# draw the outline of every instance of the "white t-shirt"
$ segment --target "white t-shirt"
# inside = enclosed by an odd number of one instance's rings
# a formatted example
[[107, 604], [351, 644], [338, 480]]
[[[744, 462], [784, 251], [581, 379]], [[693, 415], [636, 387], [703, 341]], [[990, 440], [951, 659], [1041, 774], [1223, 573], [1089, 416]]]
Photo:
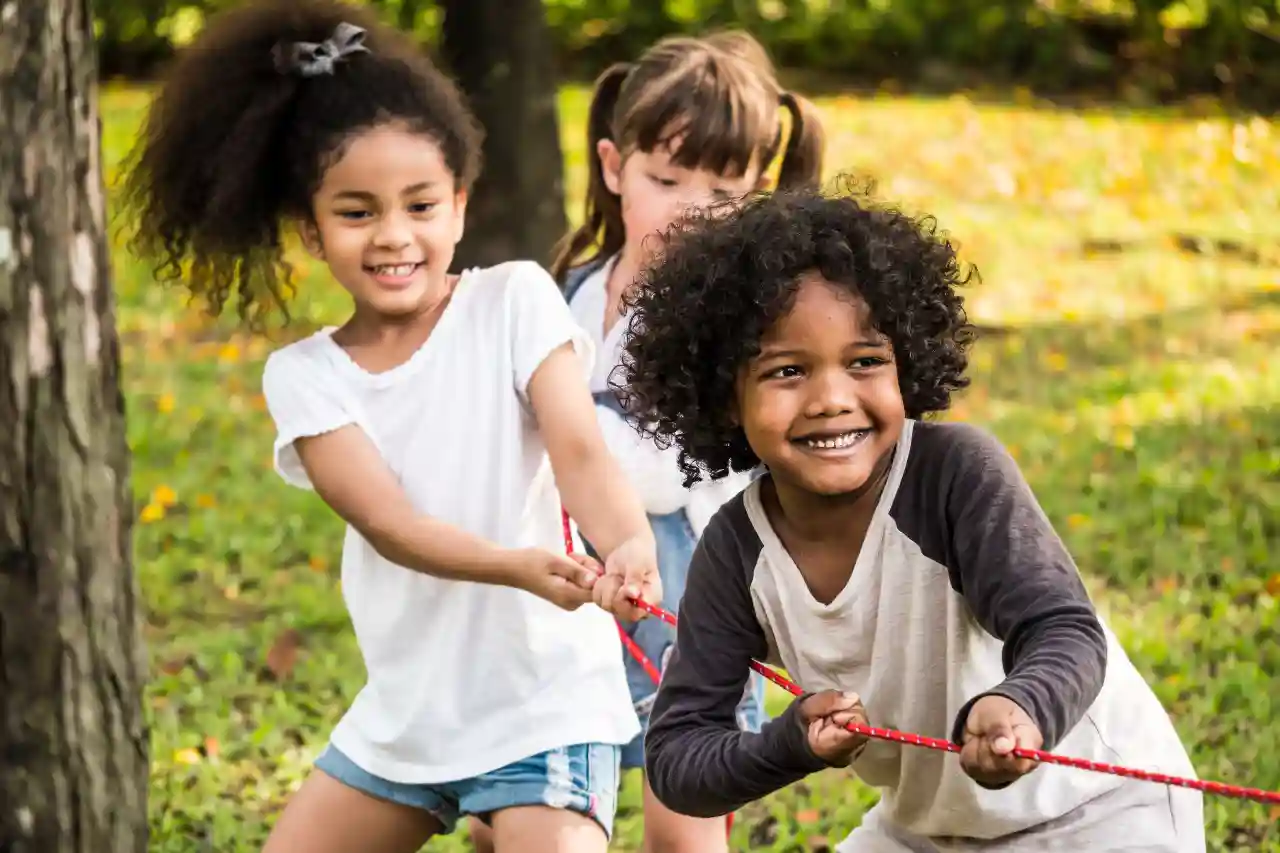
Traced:
[[[735, 473], [714, 482], [703, 480], [687, 490], [683, 484], [683, 475], [677, 465], [679, 451], [675, 444], [665, 449], [639, 432], [613, 409], [597, 405], [597, 415], [606, 443], [639, 493], [647, 511], [652, 514], [665, 514], [684, 509], [695, 535], [699, 535], [716, 511], [751, 482], [748, 473]], [[586, 277], [571, 298], [570, 308], [574, 318], [589, 336], [596, 354], [589, 381], [593, 394], [609, 390], [624, 353], [631, 311], [615, 321], [606, 335], [604, 331], [604, 318], [608, 303], [607, 280], [617, 260], [616, 255]]]
[[[527, 592], [499, 586], [436, 578], [388, 562], [348, 525], [343, 549], [342, 586], [369, 679], [331, 735], [334, 745], [369, 773], [401, 783], [433, 783], [469, 778], [555, 747], [584, 742], [626, 744], [640, 731], [619, 660], [621, 650], [613, 617], [592, 605], [569, 613]], [[277, 429], [274, 465], [286, 482], [311, 488], [292, 442], [354, 423], [370, 436], [418, 511], [504, 546], [563, 550], [561, 503], [546, 450], [525, 396], [528, 380], [550, 351], [570, 340], [588, 366], [593, 348], [572, 319], [550, 274], [533, 262], [519, 261], [465, 272], [430, 338], [409, 360], [386, 372], [371, 374], [358, 367], [332, 339], [330, 327], [271, 354], [265, 366], [264, 393]]]

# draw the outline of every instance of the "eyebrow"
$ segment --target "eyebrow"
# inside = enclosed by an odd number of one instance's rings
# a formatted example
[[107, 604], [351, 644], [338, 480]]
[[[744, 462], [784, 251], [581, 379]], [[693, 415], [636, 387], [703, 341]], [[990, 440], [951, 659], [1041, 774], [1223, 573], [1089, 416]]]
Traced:
[[[342, 190], [334, 194], [334, 200], [347, 199], [368, 200], [372, 200], [376, 198], [375, 194], [366, 191], [352, 190]], [[435, 186], [435, 182], [429, 181], [425, 181], [411, 185], [402, 190], [402, 195], [413, 195], [429, 189]]]
[[[805, 355], [806, 351], [792, 348], [780, 349], [772, 349], [765, 346], [757, 356], [756, 360], [791, 357], [797, 357]], [[867, 348], [878, 349], [888, 346], [888, 342], [882, 339], [873, 339], [869, 338], [851, 342], [847, 345], [852, 348]]]

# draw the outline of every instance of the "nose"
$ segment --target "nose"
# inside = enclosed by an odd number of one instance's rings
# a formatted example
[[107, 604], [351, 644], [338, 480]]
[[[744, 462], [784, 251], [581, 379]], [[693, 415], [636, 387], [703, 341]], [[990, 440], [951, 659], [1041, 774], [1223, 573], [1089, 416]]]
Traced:
[[379, 218], [378, 225], [374, 234], [374, 241], [379, 248], [390, 249], [400, 249], [409, 245], [412, 240], [412, 231], [407, 217], [402, 212], [392, 210]]
[[804, 410], [805, 417], [816, 419], [836, 417], [856, 411], [860, 406], [857, 390], [857, 383], [846, 370], [833, 368], [815, 372], [807, 384], [807, 392]]

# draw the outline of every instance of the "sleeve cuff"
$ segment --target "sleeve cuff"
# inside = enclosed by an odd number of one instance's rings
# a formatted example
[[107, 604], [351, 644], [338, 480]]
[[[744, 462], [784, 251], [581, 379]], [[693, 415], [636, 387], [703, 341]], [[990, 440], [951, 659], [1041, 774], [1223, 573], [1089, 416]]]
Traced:
[[805, 726], [799, 712], [800, 703], [812, 693], [806, 693], [794, 700], [782, 715], [766, 724], [766, 730], [770, 735], [770, 750], [773, 759], [778, 766], [800, 777], [827, 769], [831, 766], [814, 753], [809, 743]]
[[[1006, 682], [995, 688], [974, 696], [965, 703], [956, 716], [951, 734], [951, 741], [957, 745], [963, 745], [963, 738], [968, 716], [974, 704], [986, 696], [1000, 696], [1014, 702], [1026, 712], [1040, 730], [1044, 740], [1043, 750], [1052, 750], [1051, 742], [1042, 722], [1035, 711], [1035, 706], [1026, 693], [1013, 683]], [[975, 781], [979, 786], [989, 790], [1002, 790], [1013, 783], [987, 784]]]

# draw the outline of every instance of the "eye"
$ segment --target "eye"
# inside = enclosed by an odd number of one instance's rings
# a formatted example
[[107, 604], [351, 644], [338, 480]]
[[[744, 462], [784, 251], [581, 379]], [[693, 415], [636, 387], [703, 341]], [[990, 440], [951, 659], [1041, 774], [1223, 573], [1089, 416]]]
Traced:
[[649, 175], [650, 180], [662, 187], [667, 188], [672, 188], [676, 186], [678, 182], [674, 179], [666, 178], [655, 175]]
[[784, 365], [782, 366], [773, 368], [764, 374], [764, 379], [789, 379], [796, 378], [802, 375], [802, 369], [796, 365]]
[[423, 202], [418, 202], [410, 205], [410, 210], [412, 213], [419, 214], [428, 213], [435, 209], [437, 202]]
[[369, 215], [369, 211], [359, 210], [347, 210], [343, 211], [338, 211], [336, 214], [339, 218], [354, 221]]
[[887, 360], [879, 356], [865, 356], [854, 359], [851, 363], [851, 368], [863, 370], [869, 370], [888, 363]]

